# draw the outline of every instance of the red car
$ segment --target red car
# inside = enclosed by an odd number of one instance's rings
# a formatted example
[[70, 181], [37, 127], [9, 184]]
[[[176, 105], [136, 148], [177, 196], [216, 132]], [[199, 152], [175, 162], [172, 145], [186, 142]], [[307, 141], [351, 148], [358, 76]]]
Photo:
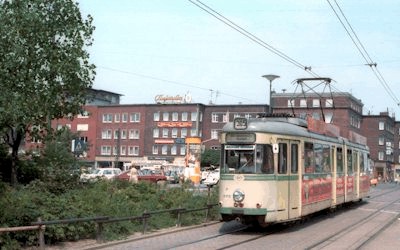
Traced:
[[[141, 181], [146, 181], [154, 183], [157, 183], [163, 181], [167, 181], [167, 177], [160, 171], [152, 170], [144, 169], [146, 170], [138, 170], [138, 180]], [[124, 172], [117, 176], [117, 179], [129, 181], [130, 175], [129, 177], [129, 172], [131, 171], [127, 170], [129, 171], [124, 171]]]

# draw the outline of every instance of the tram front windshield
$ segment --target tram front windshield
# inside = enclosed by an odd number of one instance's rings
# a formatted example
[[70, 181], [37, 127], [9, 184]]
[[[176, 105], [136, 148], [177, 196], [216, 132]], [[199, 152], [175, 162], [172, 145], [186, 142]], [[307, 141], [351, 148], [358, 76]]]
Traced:
[[272, 145], [268, 144], [263, 144], [261, 145], [224, 145], [224, 154], [223, 167], [221, 170], [222, 173], [232, 173], [255, 174], [274, 174], [274, 159], [273, 154]]

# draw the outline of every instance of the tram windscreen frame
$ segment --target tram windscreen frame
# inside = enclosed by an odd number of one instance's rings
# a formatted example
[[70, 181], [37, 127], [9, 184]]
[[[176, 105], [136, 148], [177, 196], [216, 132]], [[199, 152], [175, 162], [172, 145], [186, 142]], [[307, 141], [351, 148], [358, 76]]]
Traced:
[[235, 145], [229, 144], [227, 145], [223, 145], [223, 159], [222, 164], [221, 173], [250, 174], [274, 174], [274, 161], [273, 144], [267, 144]]

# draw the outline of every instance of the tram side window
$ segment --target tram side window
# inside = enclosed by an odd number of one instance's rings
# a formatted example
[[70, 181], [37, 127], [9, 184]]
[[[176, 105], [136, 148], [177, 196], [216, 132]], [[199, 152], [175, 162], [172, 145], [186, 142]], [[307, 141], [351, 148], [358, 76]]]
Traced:
[[352, 164], [353, 168], [353, 172], [357, 172], [358, 168], [357, 167], [357, 162], [358, 158], [357, 156], [357, 152], [353, 151], [352, 162], [353, 162]]
[[305, 142], [304, 146], [305, 150], [304, 154], [304, 163], [305, 173], [314, 173], [315, 169], [315, 160], [314, 155], [313, 144], [308, 142]]
[[263, 159], [262, 172], [268, 174], [273, 174], [274, 172], [274, 157], [272, 147], [272, 145], [263, 145], [263, 151], [261, 152], [264, 152]]
[[365, 173], [365, 165], [364, 163], [365, 153], [360, 153], [359, 157], [360, 167], [360, 173]]
[[352, 163], [353, 165], [352, 156], [352, 150], [348, 149], [347, 152], [347, 172], [348, 174], [352, 174], [353, 172], [353, 167]]
[[291, 173], [298, 173], [298, 144], [292, 144], [291, 147]]
[[342, 148], [337, 148], [336, 156], [337, 170], [338, 173], [343, 173], [343, 157]]
[[315, 172], [318, 173], [322, 173], [323, 171], [323, 165], [322, 167], [323, 161], [323, 148], [321, 144], [316, 143], [314, 144], [314, 148], [315, 166]]
[[279, 147], [278, 162], [278, 173], [281, 174], [286, 174], [287, 172], [287, 144], [285, 143], [279, 143]]
[[331, 162], [330, 149], [329, 145], [323, 145], [323, 159], [322, 163], [323, 171], [324, 173], [328, 173], [331, 172]]

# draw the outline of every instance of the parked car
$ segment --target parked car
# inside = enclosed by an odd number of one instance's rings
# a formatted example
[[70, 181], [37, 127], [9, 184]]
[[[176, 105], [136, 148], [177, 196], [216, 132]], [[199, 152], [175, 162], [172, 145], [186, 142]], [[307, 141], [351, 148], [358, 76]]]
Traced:
[[179, 183], [179, 173], [177, 171], [169, 170], [165, 172], [165, 175], [167, 179], [168, 183], [174, 184]]
[[372, 186], [376, 186], [378, 183], [378, 179], [376, 177], [372, 177], [371, 179], [370, 177], [370, 185]]
[[120, 173], [121, 175], [121, 170], [118, 168], [96, 168], [98, 169], [94, 169], [91, 171], [90, 172], [81, 174], [80, 179], [83, 182], [93, 181], [99, 178], [108, 179], [108, 180], [116, 178]]
[[[167, 178], [161, 171], [146, 169], [142, 170], [138, 170], [138, 180], [141, 181], [146, 181], [154, 183], [158, 183], [163, 181], [167, 181]], [[118, 178], [116, 179], [129, 181], [130, 175], [129, 176], [130, 171], [129, 170], [123, 172], [116, 177]]]
[[220, 177], [220, 171], [219, 169], [215, 169], [215, 170], [209, 172], [207, 176], [203, 182], [203, 184], [207, 185], [208, 186], [213, 186], [217, 184], [218, 184]]

